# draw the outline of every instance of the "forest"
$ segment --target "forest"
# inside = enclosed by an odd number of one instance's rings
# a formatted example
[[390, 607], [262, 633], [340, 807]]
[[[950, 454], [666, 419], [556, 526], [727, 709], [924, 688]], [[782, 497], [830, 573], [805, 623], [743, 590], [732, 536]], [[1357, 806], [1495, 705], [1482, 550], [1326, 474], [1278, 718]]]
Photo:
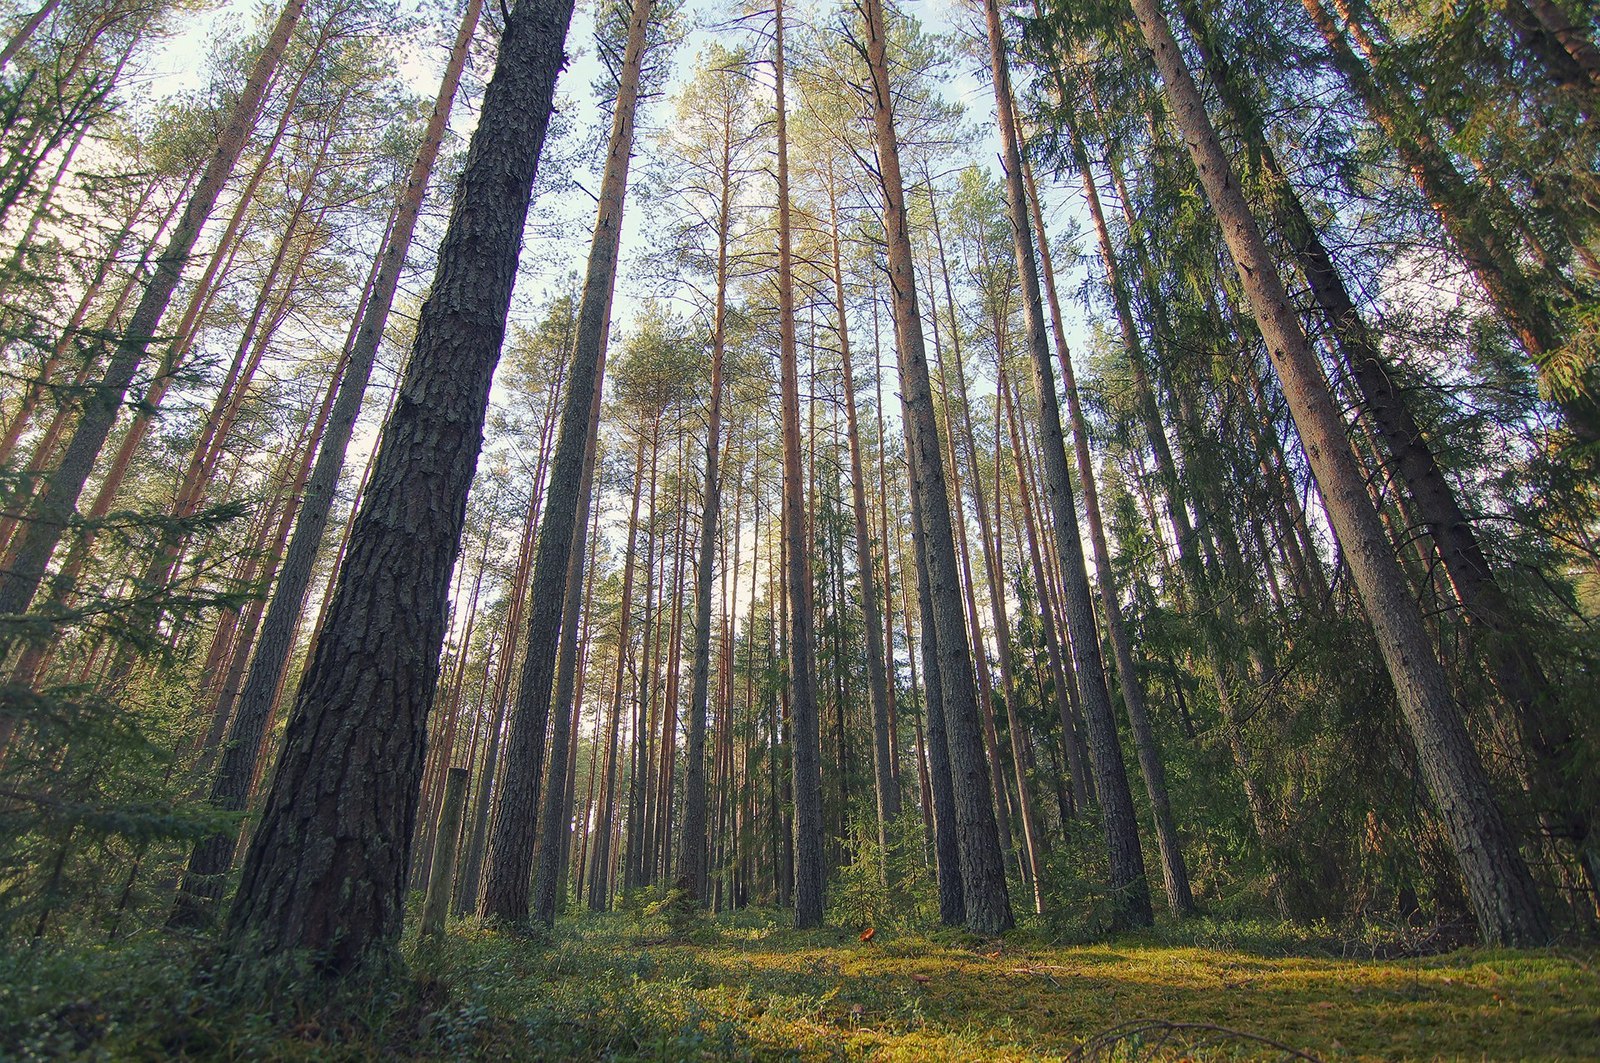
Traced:
[[22, 1059], [1073, 1059], [1592, 1058], [1600, 1054], [1600, 9], [1581, 0], [499, 0], [0, 0], [0, 1057]]

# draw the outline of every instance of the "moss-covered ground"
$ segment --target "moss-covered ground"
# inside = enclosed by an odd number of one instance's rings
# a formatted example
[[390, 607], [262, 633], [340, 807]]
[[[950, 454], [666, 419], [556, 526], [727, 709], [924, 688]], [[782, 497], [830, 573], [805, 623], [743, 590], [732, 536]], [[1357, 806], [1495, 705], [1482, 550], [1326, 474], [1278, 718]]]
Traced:
[[1024, 932], [996, 942], [954, 934], [877, 933], [864, 942], [854, 930], [792, 931], [776, 915], [748, 914], [671, 933], [655, 921], [619, 916], [573, 919], [543, 941], [458, 926], [441, 946], [412, 949], [409, 977], [382, 991], [354, 990], [337, 1000], [244, 995], [195, 977], [182, 952], [158, 942], [5, 961], [0, 999], [0, 1056], [105, 1058], [490, 1059], [851, 1059], [959, 1060], [1207, 1058], [1430, 1059], [1600, 1058], [1600, 983], [1594, 950], [1489, 951], [1472, 949], [1418, 957], [1357, 959], [1350, 944], [1235, 932], [1225, 927], [1120, 937], [1106, 944], [1064, 945]]

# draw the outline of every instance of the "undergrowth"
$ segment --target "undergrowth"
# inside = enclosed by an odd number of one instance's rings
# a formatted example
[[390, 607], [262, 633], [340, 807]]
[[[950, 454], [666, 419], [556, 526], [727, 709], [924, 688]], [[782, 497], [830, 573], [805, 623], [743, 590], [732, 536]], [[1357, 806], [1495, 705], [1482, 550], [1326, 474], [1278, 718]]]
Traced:
[[565, 920], [543, 941], [458, 923], [440, 944], [407, 943], [408, 975], [382, 984], [351, 984], [314, 996], [237, 971], [222, 980], [198, 945], [152, 935], [107, 946], [78, 945], [0, 955], [0, 1059], [548, 1059], [665, 1060], [784, 1059], [1283, 1058], [1292, 1050], [1316, 1058], [1574, 1058], [1600, 1055], [1600, 987], [1593, 950], [1488, 951], [1475, 949], [1401, 958], [1370, 957], [1395, 942], [1379, 931], [1360, 943], [1327, 929], [1201, 919], [1092, 944], [1062, 945], [1042, 923], [994, 941], [959, 932], [876, 927], [867, 941], [855, 925], [803, 932], [788, 928], [788, 913], [758, 909], [688, 920], [672, 893], [636, 895], [626, 911]]

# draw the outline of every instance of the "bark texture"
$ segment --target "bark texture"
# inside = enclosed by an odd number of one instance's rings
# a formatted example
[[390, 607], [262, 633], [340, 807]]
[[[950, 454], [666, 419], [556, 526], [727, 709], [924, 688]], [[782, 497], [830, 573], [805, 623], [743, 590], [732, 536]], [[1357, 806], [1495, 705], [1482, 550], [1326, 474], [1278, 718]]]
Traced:
[[389, 419], [312, 660], [298, 690], [281, 755], [228, 921], [230, 950], [239, 959], [309, 949], [323, 971], [334, 975], [393, 961], [401, 921], [426, 731], [445, 628], [449, 576], [459, 550], [466, 500], [481, 441], [491, 377], [499, 356], [522, 235], [572, 12], [571, 0], [520, 0], [508, 19], [439, 253], [439, 265], [395, 409]]
[[[218, 808], [232, 812], [243, 810], [258, 768], [264, 736], [292, 650], [296, 630], [326, 529], [353, 429], [359, 413], [452, 106], [481, 9], [481, 0], [469, 0], [387, 243], [379, 257], [378, 272], [345, 362], [314, 467], [305, 486], [277, 585], [268, 604], [245, 684], [227, 731], [226, 742], [208, 798]], [[221, 896], [222, 878], [233, 864], [237, 838], [218, 834], [197, 844], [190, 858], [173, 914], [173, 922], [192, 926], [210, 920], [210, 906]]]
[[1014, 926], [994, 808], [989, 800], [991, 785], [963, 606], [948, 494], [935, 415], [917, 295], [886, 50], [886, 28], [881, 0], [863, 0], [867, 55], [888, 256], [888, 275], [898, 343], [903, 406], [913, 491], [921, 508], [925, 561], [934, 616], [938, 664], [949, 752], [967, 926], [977, 933], [994, 934]]

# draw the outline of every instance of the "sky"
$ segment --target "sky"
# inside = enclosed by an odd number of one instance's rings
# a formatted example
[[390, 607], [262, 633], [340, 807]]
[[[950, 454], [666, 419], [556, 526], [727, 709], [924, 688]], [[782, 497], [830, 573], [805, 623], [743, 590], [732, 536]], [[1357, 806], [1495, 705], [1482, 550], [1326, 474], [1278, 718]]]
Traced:
[[[137, 91], [143, 99], [157, 99], [203, 86], [206, 61], [218, 39], [231, 37], [258, 12], [269, 11], [255, 0], [227, 0], [183, 17], [182, 28], [151, 53]], [[605, 133], [596, 120], [598, 111], [590, 89], [602, 71], [593, 46], [592, 0], [580, 0], [569, 39], [570, 64], [560, 83], [560, 94], [579, 136], [603, 137]], [[575, 253], [566, 255], [531, 232], [513, 316], [526, 316], [546, 292], [559, 289], [570, 270], [581, 270], [585, 241], [566, 240]], [[985, 142], [975, 147], [972, 158], [999, 176], [999, 141], [992, 125], [992, 89], [971, 70], [962, 69], [944, 86], [947, 99], [963, 104], [987, 132]], [[418, 96], [432, 98], [448, 46], [448, 31], [437, 29], [406, 49], [398, 73]], [[642, 245], [643, 212], [634, 209], [625, 214], [622, 275], [617, 288], [616, 324], [624, 330], [637, 309], [630, 267], [636, 264]], [[713, 0], [685, 0], [689, 17], [701, 23], [676, 50], [669, 92], [692, 72], [694, 57], [713, 34], [702, 26], [727, 6]], [[914, 0], [905, 6], [933, 33], [970, 20], [970, 0]], [[536, 212], [570, 214], [575, 225], [587, 214], [592, 225], [592, 200], [576, 187], [551, 188], [541, 183]], [[1064, 230], [1082, 231], [1085, 219], [1074, 195], [1063, 196], [1043, 180], [1040, 187]], [[458, 100], [451, 122], [452, 134], [464, 145], [476, 118], [475, 110]], [[657, 122], [666, 104], [657, 102], [641, 118], [641, 132]], [[593, 190], [599, 182], [597, 173], [579, 171], [574, 175], [583, 187]], [[1073, 321], [1072, 335], [1085, 336], [1081, 321]], [[412, 0], [402, 0], [411, 13], [420, 9]], [[476, 75], [485, 79], [489, 72], [486, 61]], [[809, 11], [804, 7], [790, 18], [806, 18]]]
[[[533, 326], [550, 294], [568, 290], [567, 277], [583, 268], [594, 208], [590, 192], [599, 188], [599, 174], [576, 168], [567, 184], [540, 181], [511, 315], [513, 325]], [[137, 93], [150, 101], [203, 87], [207, 59], [219, 40], [234, 36], [254, 19], [274, 17], [276, 10], [251, 0], [229, 0], [184, 17], [180, 30], [150, 54]], [[571, 136], [591, 143], [606, 136], [591, 88], [602, 74], [593, 43], [592, 0], [580, 0], [568, 42], [569, 65], [560, 82], [558, 104], [570, 120]], [[993, 97], [989, 81], [973, 69], [960, 69], [943, 86], [948, 100], [963, 104], [984, 138], [973, 145], [969, 158], [999, 175], [999, 139], [993, 123]], [[433, 98], [457, 15], [453, 5], [449, 16], [432, 15], [435, 28], [404, 49], [398, 73], [420, 98]], [[614, 331], [625, 333], [642, 304], [639, 264], [646, 241], [647, 211], [632, 208], [624, 213], [622, 262], [613, 311]], [[703, 26], [726, 6], [713, 0], [686, 0], [687, 16], [698, 25], [677, 48], [667, 94], [692, 73], [696, 54], [714, 35]], [[1085, 229], [1086, 218], [1069, 182], [1058, 189], [1041, 173], [1041, 188], [1055, 232]], [[933, 32], [972, 21], [970, 0], [923, 0], [904, 5]], [[1082, 308], [1071, 297], [1082, 276], [1062, 276], [1061, 287], [1067, 302], [1069, 337], [1076, 352], [1085, 349], [1088, 327]], [[464, 145], [476, 121], [475, 100], [468, 107], [464, 90], [452, 116], [451, 128], [457, 147]], [[376, 438], [377, 417], [371, 415], [353, 443], [346, 470], [359, 470]], [[641, 168], [638, 153], [649, 130], [664, 120], [669, 104], [661, 99], [644, 105], [634, 169], [635, 180]], [[895, 384], [889, 329], [885, 328], [886, 395], [893, 393]], [[993, 385], [979, 379], [973, 397], [975, 405], [993, 397]], [[790, 13], [791, 20], [801, 20], [827, 8], [812, 3]], [[473, 72], [478, 85], [491, 73], [486, 55]], [[428, 277], [412, 277], [410, 296], [420, 299]], [[611, 522], [620, 523], [617, 500], [602, 501]], [[377, 377], [373, 394], [386, 392], [388, 382]], [[559, 219], [556, 238], [549, 237], [549, 219]], [[1071, 262], [1072, 256], [1057, 249], [1057, 263]], [[494, 401], [502, 404], [506, 396], [498, 384]], [[890, 400], [889, 419], [894, 422], [898, 404]], [[620, 539], [620, 529], [606, 537]]]

